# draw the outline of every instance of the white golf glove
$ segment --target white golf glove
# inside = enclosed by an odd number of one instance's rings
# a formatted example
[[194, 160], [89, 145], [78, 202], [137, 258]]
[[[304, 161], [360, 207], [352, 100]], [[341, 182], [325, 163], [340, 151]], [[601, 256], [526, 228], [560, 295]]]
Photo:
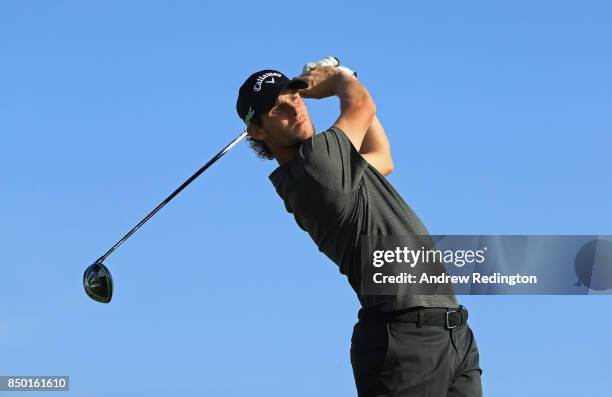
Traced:
[[322, 67], [327, 66], [337, 67], [342, 70], [356, 77], [357, 73], [350, 69], [344, 66], [340, 66], [340, 60], [336, 57], [332, 56], [328, 56], [313, 62], [309, 62], [304, 65], [302, 72], [302, 74], [306, 74], [312, 70], [318, 67]]

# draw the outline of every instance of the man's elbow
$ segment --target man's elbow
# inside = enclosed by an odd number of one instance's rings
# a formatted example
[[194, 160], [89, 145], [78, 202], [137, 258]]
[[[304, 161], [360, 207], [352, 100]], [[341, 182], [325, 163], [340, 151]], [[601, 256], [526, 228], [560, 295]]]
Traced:
[[389, 158], [384, 164], [382, 167], [381, 174], [385, 176], [387, 176], [393, 172], [394, 168], [394, 164], [391, 158], [389, 156]]

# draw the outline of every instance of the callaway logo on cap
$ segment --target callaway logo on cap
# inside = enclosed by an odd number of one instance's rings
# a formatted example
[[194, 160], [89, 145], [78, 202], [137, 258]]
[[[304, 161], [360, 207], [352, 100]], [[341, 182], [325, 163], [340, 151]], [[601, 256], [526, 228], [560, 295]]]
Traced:
[[243, 84], [240, 88], [236, 106], [237, 112], [246, 125], [250, 125], [253, 118], [256, 114], [260, 114], [267, 113], [274, 105], [281, 91], [285, 89], [303, 89], [308, 87], [307, 83], [301, 80], [291, 80], [281, 73], [275, 70], [262, 70], [251, 75]]
[[257, 77], [256, 83], [255, 84], [253, 88], [254, 91], [260, 91], [262, 83], [275, 84], [275, 80], [274, 77], [283, 77], [281, 73], [275, 72], [271, 72], [273, 73], [265, 73]]

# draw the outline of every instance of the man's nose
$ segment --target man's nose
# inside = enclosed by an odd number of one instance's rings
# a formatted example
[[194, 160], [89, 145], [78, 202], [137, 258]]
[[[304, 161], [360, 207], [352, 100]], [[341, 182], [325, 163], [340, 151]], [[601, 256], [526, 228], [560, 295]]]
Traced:
[[289, 111], [292, 116], [296, 116], [299, 112], [299, 107], [297, 104], [289, 102], [287, 102], [287, 106], [289, 107]]

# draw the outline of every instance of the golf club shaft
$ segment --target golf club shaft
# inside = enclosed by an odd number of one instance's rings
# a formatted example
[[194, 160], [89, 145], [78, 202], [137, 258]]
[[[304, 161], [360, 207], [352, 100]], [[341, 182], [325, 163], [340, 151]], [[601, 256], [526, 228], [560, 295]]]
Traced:
[[101, 257], [96, 262], [102, 262], [123, 243], [143, 225], [162, 208], [169, 202], [179, 193], [192, 182], [207, 169], [242, 140], [247, 134], [246, 129], [228, 145], [224, 148], [205, 164], [178, 188], [164, 200], [135, 226], [111, 248]]

